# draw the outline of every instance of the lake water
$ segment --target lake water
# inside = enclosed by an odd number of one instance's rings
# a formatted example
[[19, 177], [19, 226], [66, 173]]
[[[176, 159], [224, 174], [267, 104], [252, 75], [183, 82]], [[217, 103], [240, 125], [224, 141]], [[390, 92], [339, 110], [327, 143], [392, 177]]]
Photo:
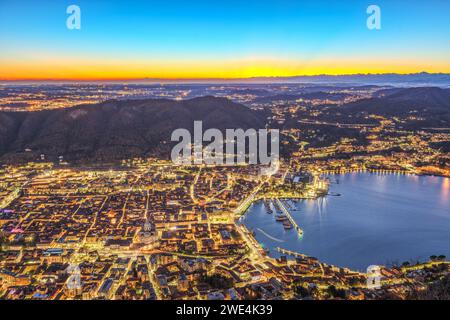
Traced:
[[271, 256], [278, 257], [277, 247], [283, 248], [319, 258], [323, 262], [364, 272], [369, 265], [376, 264], [386, 265], [413, 260], [426, 260], [431, 255], [445, 255], [450, 258], [450, 178], [393, 174], [357, 173], [340, 175], [329, 176], [331, 181], [330, 192], [342, 194], [339, 196], [329, 196], [315, 200], [300, 200], [295, 204], [291, 201], [296, 210], [291, 210], [292, 215], [304, 233], [301, 239], [293, 229], [286, 231], [280, 223], [275, 221], [275, 214], [266, 213], [263, 202], [259, 201], [253, 204], [240, 221], [255, 232], [255, 237], [264, 247], [269, 249]]

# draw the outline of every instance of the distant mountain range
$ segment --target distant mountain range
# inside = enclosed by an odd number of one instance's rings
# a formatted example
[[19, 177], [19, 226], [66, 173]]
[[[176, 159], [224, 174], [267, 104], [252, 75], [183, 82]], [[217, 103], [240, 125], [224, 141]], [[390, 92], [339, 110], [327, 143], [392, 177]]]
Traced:
[[255, 81], [282, 82], [305, 83], [330, 84], [381, 85], [387, 85], [409, 87], [427, 86], [450, 87], [450, 74], [446, 73], [434, 73], [420, 72], [422, 73], [400, 74], [393, 73], [377, 74], [364, 74], [342, 75], [327, 75], [305, 76], [262, 78], [254, 78], [248, 79]]
[[427, 86], [450, 87], [450, 73], [435, 73], [421, 72], [419, 73], [401, 74], [393, 73], [371, 74], [332, 75], [323, 74], [323, 75], [278, 77], [262, 77], [240, 78], [227, 79], [221, 78], [189, 79], [175, 79], [153, 78], [134, 79], [112, 80], [92, 80], [88, 81], [72, 80], [68, 79], [35, 81], [31, 80], [8, 81], [0, 79], [0, 83], [8, 84], [15, 83], [51, 83], [55, 84], [62, 83], [125, 83], [183, 83], [187, 84], [200, 83], [299, 83], [322, 84], [365, 85], [387, 85], [409, 87]]
[[66, 109], [51, 110], [32, 112], [0, 112], [0, 156], [2, 161], [15, 161], [21, 159], [34, 159], [45, 153], [47, 159], [55, 160], [60, 155], [69, 161], [107, 161], [136, 156], [148, 156], [154, 153], [166, 155], [170, 154], [170, 143], [171, 133], [178, 128], [186, 128], [192, 132], [194, 120], [203, 120], [203, 130], [210, 128], [226, 129], [231, 128], [265, 128], [264, 115], [227, 99], [207, 96], [184, 101], [162, 100], [127, 100], [123, 101], [111, 100], [93, 105], [84, 105]]

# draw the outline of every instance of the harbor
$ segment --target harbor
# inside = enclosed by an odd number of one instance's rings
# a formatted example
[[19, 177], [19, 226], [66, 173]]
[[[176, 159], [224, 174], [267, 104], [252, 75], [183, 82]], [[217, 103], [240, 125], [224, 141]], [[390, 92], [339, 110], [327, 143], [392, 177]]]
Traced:
[[275, 201], [276, 204], [277, 202], [278, 206], [287, 218], [293, 229], [297, 232], [299, 237], [302, 237], [303, 235], [303, 231], [298, 225], [294, 218], [292, 216], [290, 212], [286, 207], [284, 203], [278, 198]]
[[[365, 172], [329, 177], [333, 180], [339, 178], [339, 183], [331, 183], [329, 196], [313, 199], [300, 199], [296, 202], [290, 198], [280, 197], [279, 202], [295, 204], [296, 210], [290, 210], [287, 204], [283, 206], [303, 232], [302, 238], [293, 230], [285, 230], [276, 219], [278, 213], [266, 214], [262, 202], [255, 203], [249, 210], [243, 222], [248, 229], [257, 231], [255, 237], [265, 248], [270, 250], [270, 256], [279, 258], [282, 254], [277, 247], [293, 252], [298, 252], [311, 257], [316, 257], [325, 263], [360, 271], [364, 271], [369, 265], [376, 264], [384, 265], [395, 259], [405, 262], [414, 257], [424, 262], [430, 255], [450, 255], [448, 247], [450, 222], [448, 214], [449, 188], [449, 179], [440, 177], [404, 175], [393, 174], [381, 175]], [[392, 227], [388, 229], [378, 221], [385, 221]], [[428, 232], [431, 225], [435, 226], [432, 233]], [[283, 208], [282, 204], [275, 200], [279, 208]], [[287, 216], [283, 209], [282, 214]], [[264, 234], [270, 235], [274, 240]], [[266, 233], [260, 232], [258, 228]]]

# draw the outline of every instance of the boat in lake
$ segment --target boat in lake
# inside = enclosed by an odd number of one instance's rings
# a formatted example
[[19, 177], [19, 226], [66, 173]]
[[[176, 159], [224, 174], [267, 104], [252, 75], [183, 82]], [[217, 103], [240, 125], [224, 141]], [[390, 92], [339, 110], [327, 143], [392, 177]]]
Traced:
[[269, 201], [265, 199], [263, 200], [265, 201], [263, 201], [265, 209], [268, 214], [272, 214], [273, 212], [273, 211], [270, 205], [270, 201]]
[[276, 221], [281, 222], [288, 220], [288, 217], [284, 215], [280, 214], [282, 215], [277, 215], [275, 218]]
[[333, 192], [328, 193], [329, 196], [341, 196], [341, 194], [339, 193]]
[[283, 220], [283, 227], [287, 230], [292, 229], [293, 227], [290, 221], [289, 220], [285, 220], [284, 222]]

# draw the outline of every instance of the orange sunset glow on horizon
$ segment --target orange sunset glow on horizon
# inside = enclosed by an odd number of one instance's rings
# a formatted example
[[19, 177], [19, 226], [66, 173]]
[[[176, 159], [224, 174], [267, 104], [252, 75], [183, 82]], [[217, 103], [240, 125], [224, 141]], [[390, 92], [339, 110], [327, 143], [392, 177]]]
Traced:
[[249, 58], [234, 60], [178, 61], [146, 61], [105, 59], [101, 61], [74, 59], [56, 59], [39, 59], [31, 61], [22, 62], [18, 60], [0, 61], [1, 74], [0, 79], [4, 81], [25, 80], [88, 80], [143, 79], [147, 78], [164, 79], [232, 79], [259, 77], [275, 77], [310, 76], [326, 74], [331, 75], [366, 74], [397, 73], [402, 74], [415, 73], [424, 71], [432, 73], [450, 72], [450, 63], [446, 61], [434, 61], [430, 62], [416, 61], [356, 59], [318, 59], [307, 61], [284, 59], [262, 58]]

